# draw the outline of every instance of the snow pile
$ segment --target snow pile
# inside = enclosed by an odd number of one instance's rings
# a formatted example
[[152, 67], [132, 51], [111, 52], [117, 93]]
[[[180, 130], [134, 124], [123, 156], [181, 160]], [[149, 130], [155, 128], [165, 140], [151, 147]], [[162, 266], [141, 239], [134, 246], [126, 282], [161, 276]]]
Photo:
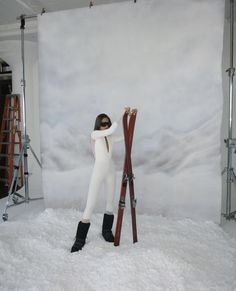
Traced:
[[138, 233], [139, 243], [132, 244], [131, 224], [129, 216], [125, 216], [120, 247], [115, 247], [103, 240], [100, 233], [102, 220], [102, 214], [94, 215], [89, 232], [87, 242], [82, 252], [70, 254], [70, 250], [81, 213], [75, 210], [57, 210], [47, 209], [43, 212], [14, 222], [8, 222], [0, 224], [0, 281], [1, 290], [45, 290], [71, 290], [88, 291], [97, 290], [136, 290], [166, 290], [227, 291], [236, 289], [236, 275], [235, 271], [236, 259], [236, 241], [228, 236], [221, 228], [212, 222], [194, 222], [188, 219], [173, 221], [161, 216], [154, 216], [138, 215]]

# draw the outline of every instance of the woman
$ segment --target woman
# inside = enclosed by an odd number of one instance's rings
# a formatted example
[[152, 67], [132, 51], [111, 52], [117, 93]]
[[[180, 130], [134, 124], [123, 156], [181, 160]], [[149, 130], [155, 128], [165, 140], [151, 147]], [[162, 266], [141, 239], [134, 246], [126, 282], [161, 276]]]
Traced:
[[103, 181], [106, 183], [107, 192], [106, 207], [106, 211], [103, 218], [102, 230], [102, 234], [105, 240], [109, 242], [114, 242], [114, 237], [112, 233], [112, 227], [114, 219], [113, 210], [113, 206], [115, 187], [115, 168], [112, 158], [113, 142], [124, 139], [113, 135], [118, 125], [116, 121], [112, 123], [109, 117], [104, 113], [97, 116], [95, 123], [94, 131], [91, 134], [92, 141], [94, 145], [94, 150], [95, 162], [90, 182], [86, 206], [81, 220], [78, 225], [76, 236], [76, 239], [72, 247], [71, 252], [75, 252], [81, 250], [85, 244], [85, 242], [90, 225], [90, 219], [94, 209], [100, 187]]

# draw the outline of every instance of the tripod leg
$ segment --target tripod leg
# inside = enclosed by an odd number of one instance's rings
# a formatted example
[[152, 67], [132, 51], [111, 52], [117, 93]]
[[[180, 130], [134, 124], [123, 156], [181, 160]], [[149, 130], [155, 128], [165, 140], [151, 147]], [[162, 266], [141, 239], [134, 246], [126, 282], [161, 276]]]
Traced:
[[18, 173], [20, 166], [21, 160], [22, 162], [23, 150], [23, 146], [22, 149], [18, 158], [17, 164], [15, 165], [14, 170], [13, 178], [11, 184], [8, 194], [8, 198], [6, 204], [2, 217], [4, 221], [8, 220], [8, 217], [7, 210], [10, 206], [10, 200], [13, 193], [14, 196], [13, 188], [15, 192], [15, 188], [17, 183]]
[[28, 168], [28, 158], [27, 147], [28, 147], [27, 143], [24, 143], [23, 147], [24, 153], [24, 176], [25, 180], [24, 178], [25, 186], [25, 202], [29, 203], [29, 184], [28, 175], [29, 177]]
[[40, 167], [41, 169], [42, 167], [41, 162], [39, 160], [33, 149], [29, 143], [28, 147], [29, 145], [29, 148], [33, 155], [35, 159]]

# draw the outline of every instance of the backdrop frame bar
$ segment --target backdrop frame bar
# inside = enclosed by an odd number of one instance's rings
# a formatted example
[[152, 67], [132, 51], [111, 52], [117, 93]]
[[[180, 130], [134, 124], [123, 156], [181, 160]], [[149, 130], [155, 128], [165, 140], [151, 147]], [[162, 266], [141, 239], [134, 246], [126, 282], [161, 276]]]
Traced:
[[227, 179], [226, 184], [227, 182], [226, 205], [226, 213], [223, 215], [228, 219], [235, 218], [236, 211], [232, 212], [231, 213], [232, 193], [232, 183], [235, 182], [235, 177], [232, 159], [233, 155], [233, 150], [235, 151], [236, 146], [235, 143], [236, 140], [232, 138], [233, 132], [233, 83], [234, 79], [235, 69], [233, 65], [234, 61], [233, 53], [234, 47], [234, 0], [230, 0], [230, 67], [225, 71], [228, 72], [229, 80], [229, 107], [228, 130], [228, 138], [226, 142], [227, 150], [227, 165], [226, 169], [227, 175]]

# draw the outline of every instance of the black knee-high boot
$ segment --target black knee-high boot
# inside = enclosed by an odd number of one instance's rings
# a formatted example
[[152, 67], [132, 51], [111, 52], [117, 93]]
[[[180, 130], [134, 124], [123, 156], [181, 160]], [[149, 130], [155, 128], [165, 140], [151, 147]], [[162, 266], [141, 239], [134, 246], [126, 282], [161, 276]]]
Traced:
[[102, 234], [105, 240], [109, 242], [114, 242], [114, 237], [112, 233], [112, 228], [114, 219], [114, 215], [112, 215], [104, 214], [102, 228]]
[[90, 223], [84, 223], [80, 221], [77, 228], [76, 239], [71, 249], [71, 253], [76, 252], [82, 249], [85, 244], [86, 239], [87, 235], [90, 225]]

